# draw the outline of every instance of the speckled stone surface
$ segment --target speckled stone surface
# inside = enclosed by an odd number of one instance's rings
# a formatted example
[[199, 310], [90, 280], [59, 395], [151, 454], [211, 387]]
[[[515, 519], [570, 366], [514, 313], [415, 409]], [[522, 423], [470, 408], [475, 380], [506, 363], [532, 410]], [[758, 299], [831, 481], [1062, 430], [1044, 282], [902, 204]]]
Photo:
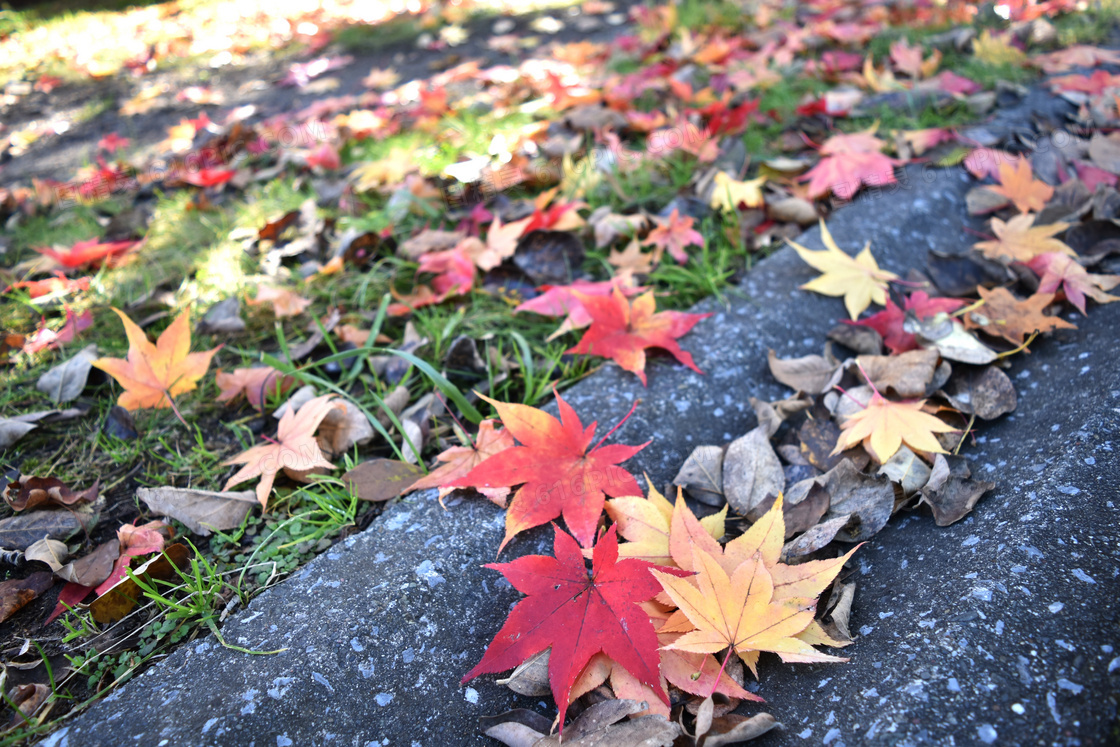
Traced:
[[[848, 665], [788, 666], [764, 658], [758, 691], [785, 728], [753, 743], [760, 745], [1115, 745], [1120, 662], [1118, 470], [1113, 448], [1120, 448], [1120, 366], [1116, 365], [1120, 304], [1091, 307], [1090, 317], [1074, 319], [1080, 328], [1040, 341], [1009, 370], [1021, 397], [1017, 413], [981, 427], [978, 442], [963, 449], [977, 475], [998, 485], [965, 521], [939, 529], [926, 513], [898, 516], [860, 552], [851, 628], [857, 636]], [[180, 650], [46, 741], [53, 745], [438, 745], [490, 743], [472, 734], [477, 716], [535, 702], [514, 696], [487, 675], [461, 688], [457, 680], [479, 657], [518, 594], [479, 564], [491, 560], [501, 536], [502, 514], [488, 505], [464, 503], [446, 512], [424, 497], [392, 506], [369, 530], [319, 558], [293, 578], [259, 597], [223, 627], [231, 643], [263, 649], [290, 647], [279, 656], [246, 657], [205, 640]], [[670, 480], [693, 445], [727, 442], [755, 425], [747, 397], [774, 399], [786, 394], [765, 368], [768, 347], [787, 357], [820, 351], [826, 331], [844, 313], [842, 303], [796, 289], [815, 274], [787, 248], [758, 264], [737, 294], [704, 302], [695, 310], [717, 312], [682, 341], [708, 375], [700, 376], [666, 359], [650, 363], [648, 388], [612, 365], [565, 393], [585, 422], [598, 418], [603, 433], [640, 397], [643, 404], [611, 440], [624, 443], [654, 442], [626, 466], [661, 483]], [[828, 224], [841, 247], [855, 252], [869, 239], [882, 267], [901, 273], [923, 262], [927, 250], [962, 251], [973, 242], [963, 200], [970, 183], [964, 172], [909, 168], [903, 185], [865, 196], [834, 215]], [[549, 549], [549, 531], [538, 530], [512, 545], [508, 557]], [[816, 228], [801, 238], [812, 249], [821, 248]]]

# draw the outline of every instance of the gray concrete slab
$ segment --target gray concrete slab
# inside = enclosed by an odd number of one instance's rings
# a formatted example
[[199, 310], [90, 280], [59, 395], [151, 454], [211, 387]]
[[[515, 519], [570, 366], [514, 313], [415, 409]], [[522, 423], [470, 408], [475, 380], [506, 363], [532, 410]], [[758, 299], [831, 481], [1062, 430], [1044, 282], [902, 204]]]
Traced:
[[[1021, 396], [1017, 413], [982, 427], [979, 442], [964, 449], [979, 476], [998, 483], [968, 519], [941, 529], [925, 514], [898, 517], [860, 552], [849, 664], [808, 667], [763, 660], [759, 692], [786, 729], [760, 739], [758, 745], [1115, 744], [1120, 667], [1120, 616], [1114, 600], [1120, 566], [1118, 471], [1113, 449], [1120, 448], [1120, 369], [1115, 362], [1120, 304], [1092, 308], [1078, 329], [1039, 342], [1031, 355], [1017, 357], [1010, 372]], [[295, 577], [262, 595], [223, 628], [232, 643], [264, 649], [290, 647], [279, 656], [249, 657], [222, 649], [210, 640], [192, 643], [78, 718], [46, 742], [60, 747], [95, 744], [255, 745], [486, 744], [472, 732], [477, 715], [535, 703], [512, 695], [485, 676], [463, 689], [458, 678], [478, 659], [518, 594], [478, 565], [491, 559], [500, 539], [502, 515], [490, 505], [465, 503], [446, 512], [420, 496], [391, 508], [369, 530], [314, 561]], [[767, 348], [786, 356], [819, 352], [826, 332], [843, 313], [842, 303], [796, 289], [815, 274], [787, 248], [759, 263], [736, 294], [703, 302], [696, 310], [717, 312], [683, 341], [707, 376], [667, 361], [651, 363], [648, 390], [632, 375], [609, 366], [564, 394], [584, 419], [608, 429], [640, 396], [642, 404], [614, 438], [623, 443], [655, 442], [626, 466], [661, 483], [670, 480], [693, 446], [730, 440], [755, 424], [747, 397], [776, 398], [785, 393], [766, 370]], [[828, 225], [842, 248], [858, 250], [868, 238], [881, 265], [900, 274], [923, 263], [927, 250], [962, 251], [973, 242], [963, 199], [971, 181], [962, 172], [910, 169], [903, 185], [869, 195], [834, 214]], [[508, 557], [548, 549], [549, 532], [540, 529], [511, 545]], [[802, 237], [809, 248], [821, 249], [816, 229]]]

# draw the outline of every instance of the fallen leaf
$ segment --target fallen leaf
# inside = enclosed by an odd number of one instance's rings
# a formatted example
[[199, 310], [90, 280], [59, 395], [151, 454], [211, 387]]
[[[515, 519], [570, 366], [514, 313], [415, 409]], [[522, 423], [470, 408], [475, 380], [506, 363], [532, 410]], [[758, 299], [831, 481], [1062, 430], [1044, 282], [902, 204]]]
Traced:
[[[716, 547], [713, 543], [724, 535], [727, 507], [716, 514], [697, 520], [678, 493], [676, 504], [671, 504], [651, 484], [647, 498], [632, 496], [617, 498], [606, 502], [606, 510], [622, 538], [628, 541], [619, 546], [619, 557], [643, 560], [655, 565], [670, 567], [676, 566], [672, 556], [672, 536], [675, 531], [678, 554], [681, 547], [690, 547], [695, 542], [706, 542], [709, 546]], [[706, 534], [712, 541], [704, 540], [699, 534]]]
[[999, 185], [988, 187], [990, 191], [1003, 196], [1012, 202], [1021, 213], [1037, 212], [1043, 209], [1054, 193], [1054, 189], [1044, 182], [1034, 179], [1030, 161], [1026, 158], [1020, 158], [1015, 167], [1005, 161], [999, 165]]
[[[932, 469], [909, 448], [902, 446], [892, 457], [880, 467], [877, 474], [885, 476], [900, 487], [905, 496], [911, 495], [926, 485]], [[843, 509], [852, 510], [846, 504]]]
[[985, 29], [978, 38], [973, 40], [973, 55], [984, 63], [997, 67], [1007, 65], [1020, 65], [1026, 62], [1027, 58], [1023, 51], [1011, 45], [1012, 37], [1010, 33], [997, 36], [993, 35], [990, 29]]
[[521, 557], [509, 563], [485, 566], [501, 572], [526, 597], [517, 604], [477, 665], [462, 678], [464, 683], [483, 673], [509, 670], [551, 645], [548, 679], [560, 714], [566, 713], [572, 685], [592, 657], [601, 651], [654, 691], [668, 705], [668, 697], [660, 685], [657, 635], [648, 617], [637, 604], [653, 598], [660, 590], [650, 571], [652, 565], [635, 559], [619, 559], [616, 529], [612, 526], [595, 545], [590, 575], [576, 540], [556, 528], [553, 557], [535, 555]]
[[212, 531], [223, 531], [238, 528], [257, 502], [255, 495], [252, 491], [234, 492], [216, 492], [172, 487], [142, 488], [137, 489], [136, 496], [155, 514], [172, 518], [182, 522], [192, 532], [201, 536], [209, 536]]
[[592, 545], [606, 494], [615, 497], [641, 494], [636, 479], [616, 464], [630, 458], [649, 443], [635, 447], [616, 444], [589, 448], [594, 437], [595, 423], [584, 429], [573, 409], [556, 393], [561, 420], [528, 405], [497, 402], [480, 394], [482, 399], [494, 406], [504, 426], [520, 445], [508, 448], [482, 462], [463, 477], [447, 483], [443, 487], [501, 488], [522, 485], [513, 498], [506, 515], [506, 533], [498, 552], [519, 532], [548, 522], [562, 515], [573, 535], [586, 547]]
[[75, 269], [85, 267], [97, 268], [103, 263], [109, 263], [125, 254], [139, 243], [135, 241], [101, 242], [97, 237], [83, 241], [80, 241], [65, 249], [47, 248], [40, 248], [36, 250], [44, 256], [54, 260], [58, 266], [68, 269]]
[[263, 366], [250, 368], [239, 368], [230, 373], [218, 371], [214, 380], [220, 390], [217, 402], [231, 402], [243, 395], [252, 407], [259, 411], [263, 411], [267, 399], [281, 396], [293, 387], [297, 379], [291, 376], [284, 375], [272, 367]]
[[1065, 223], [1056, 223], [1044, 226], [1033, 226], [1036, 216], [1032, 214], [1020, 214], [1005, 222], [997, 218], [991, 218], [991, 229], [998, 239], [979, 242], [972, 245], [987, 258], [1007, 262], [1028, 262], [1038, 255], [1057, 252], [1076, 257], [1075, 252], [1063, 242], [1053, 237], [1070, 227]]
[[840, 527], [850, 526], [853, 518], [858, 519], [858, 525], [841, 538], [845, 541], [854, 542], [864, 540], [879, 532], [886, 524], [893, 512], [895, 504], [894, 489], [888, 479], [867, 475], [858, 470], [851, 459], [846, 459], [820, 478], [821, 483], [830, 496], [830, 506], [825, 519], [844, 517], [845, 521]]
[[694, 219], [690, 217], [681, 217], [678, 209], [675, 208], [667, 218], [655, 218], [657, 224], [649, 233], [642, 244], [654, 246], [661, 250], [667, 250], [672, 257], [680, 264], [686, 264], [689, 256], [685, 250], [687, 246], [704, 246], [703, 236], [693, 228]]
[[722, 475], [723, 469], [724, 449], [718, 446], [707, 445], [696, 447], [686, 460], [673, 480], [673, 484], [681, 486], [700, 502], [716, 506], [724, 504]]
[[974, 414], [984, 420], [992, 420], [1015, 410], [1017, 405], [1017, 395], [1013, 384], [1007, 374], [996, 366], [987, 366], [981, 369], [971, 368], [956, 372], [943, 388], [943, 392], [955, 409], [967, 414]]
[[162, 521], [154, 520], [142, 525], [124, 524], [118, 529], [119, 553], [112, 570], [106, 580], [96, 587], [95, 591], [100, 596], [127, 576], [126, 571], [134, 558], [163, 551], [165, 541], [173, 535], [173, 530]]
[[222, 465], [245, 464], [242, 468], [226, 482], [223, 492], [238, 484], [259, 477], [256, 494], [262, 508], [266, 508], [276, 475], [281, 469], [291, 478], [298, 481], [305, 481], [308, 474], [319, 468], [333, 469], [334, 465], [324, 458], [314, 434], [321, 422], [335, 406], [332, 395], [328, 394], [310, 400], [297, 410], [291, 407], [283, 414], [278, 425], [276, 440], [252, 447], [246, 451], [223, 462]]
[[820, 251], [812, 251], [794, 242], [789, 241], [802, 260], [824, 274], [799, 287], [829, 296], [842, 297], [853, 321], [872, 303], [885, 306], [887, 289], [890, 282], [899, 278], [893, 273], [880, 269], [870, 251], [870, 241], [866, 244], [863, 250], [854, 258], [841, 251], [822, 220], [820, 224], [821, 238], [827, 249]]
[[251, 306], [258, 306], [268, 303], [272, 305], [274, 315], [278, 318], [297, 316], [303, 313], [311, 304], [311, 300], [300, 296], [290, 289], [284, 289], [268, 286], [260, 286], [256, 298], [247, 298], [246, 302]]
[[956, 430], [938, 418], [923, 411], [924, 400], [896, 402], [888, 400], [876, 391], [867, 405], [853, 414], [843, 423], [841, 435], [832, 453], [837, 454], [862, 443], [872, 457], [882, 464], [891, 458], [904, 442], [916, 451], [945, 453], [934, 434], [952, 432]]
[[931, 507], [937, 526], [949, 526], [968, 514], [982, 495], [996, 487], [994, 482], [970, 480], [971, 471], [963, 458], [937, 455], [930, 481], [922, 490], [922, 501]]
[[595, 747], [606, 745], [613, 747], [671, 747], [681, 732], [680, 726], [661, 715], [637, 715], [645, 710], [646, 703], [632, 700], [609, 700], [593, 704], [567, 725], [567, 732], [562, 741], [559, 735], [547, 735], [552, 725], [549, 720], [528, 711], [535, 719], [513, 712], [483, 719], [483, 728], [486, 735], [511, 747], [558, 747], [562, 744], [572, 747]]
[[39, 571], [23, 579], [16, 579], [0, 582], [0, 623], [4, 622], [26, 605], [54, 585], [53, 573], [49, 571]]
[[680, 362], [698, 373], [703, 373], [695, 364], [690, 353], [681, 349], [676, 340], [688, 332], [700, 321], [712, 315], [670, 311], [655, 313], [656, 303], [652, 290], [629, 302], [618, 288], [613, 288], [610, 296], [576, 296], [592, 320], [590, 327], [576, 346], [569, 349], [566, 353], [597, 355], [613, 359], [625, 370], [635, 373], [645, 386], [647, 382], [645, 371], [646, 357], [644, 349], [654, 347], [666, 350]]
[[770, 371], [776, 380], [794, 390], [812, 395], [818, 395], [830, 390], [840, 380], [841, 364], [831, 356], [831, 352], [827, 349], [825, 356], [811, 355], [790, 359], [779, 359], [772, 349], [768, 353], [768, 363]]
[[203, 352], [190, 353], [191, 338], [188, 312], [181, 313], [160, 336], [154, 346], [143, 332], [123, 311], [113, 308], [123, 323], [129, 343], [128, 359], [102, 358], [92, 362], [92, 366], [104, 371], [117, 380], [125, 390], [118, 399], [118, 405], [130, 411], [147, 408], [163, 408], [172, 406], [172, 398], [180, 394], [193, 391], [209, 367], [212, 358], [219, 348]]
[[16, 708], [18, 712], [13, 714], [4, 728], [5, 732], [13, 730], [30, 722], [36, 712], [54, 692], [50, 685], [39, 683], [28, 683], [13, 687], [6, 695], [7, 702]]
[[940, 356], [936, 349], [919, 349], [891, 356], [859, 356], [857, 360], [860, 377], [882, 392], [893, 392], [895, 396], [904, 399], [923, 397], [933, 393], [929, 390], [937, 372]]
[[723, 461], [723, 490], [729, 504], [737, 513], [755, 521], [765, 510], [759, 510], [766, 500], [780, 494], [785, 489], [785, 478], [781, 463], [772, 447], [766, 429], [760, 426], [732, 442], [728, 448]]
[[[132, 578], [124, 577], [118, 583], [107, 589], [89, 605], [90, 612], [95, 621], [104, 625], [118, 621], [132, 611], [142, 594], [142, 590]], [[176, 570], [189, 567], [190, 552], [185, 544], [174, 544], [165, 548], [162, 553], [145, 562], [133, 570], [133, 575], [151, 584], [153, 579], [168, 580], [178, 577]]]
[[[509, 430], [496, 428], [496, 421], [487, 419], [481, 422], [474, 441], [467, 446], [454, 446], [447, 449], [436, 457], [441, 464], [426, 475], [422, 476], [406, 489], [409, 492], [423, 489], [438, 488], [441, 500], [456, 489], [445, 486], [450, 482], [466, 476], [476, 467], [486, 460], [514, 446], [514, 439]], [[490, 488], [476, 488], [492, 501], [504, 507], [510, 491], [508, 487]]]
[[46, 394], [56, 403], [68, 402], [77, 398], [85, 387], [93, 363], [98, 357], [98, 344], [90, 344], [71, 358], [51, 368], [40, 377], [36, 385], [37, 390]]
[[42, 562], [50, 567], [53, 573], [65, 566], [70, 554], [66, 544], [57, 540], [45, 538], [34, 543], [28, 547], [24, 554], [25, 560]]
[[95, 526], [100, 513], [86, 506], [76, 510], [47, 510], [14, 516], [0, 521], [0, 547], [22, 551], [43, 538], [56, 539], [65, 541], [81, 530], [90, 531]]
[[819, 151], [822, 157], [819, 163], [800, 179], [809, 181], [808, 196], [814, 199], [827, 195], [830, 191], [842, 200], [850, 200], [862, 185], [877, 187], [895, 183], [894, 168], [899, 162], [881, 153], [885, 143], [874, 136], [875, 127], [867, 131], [834, 135], [824, 142]]
[[752, 180], [742, 181], [735, 180], [725, 172], [721, 171], [715, 174], [713, 182], [713, 189], [710, 202], [711, 207], [726, 212], [734, 212], [741, 205], [751, 208], [763, 206], [764, 199], [761, 187], [767, 179], [763, 176]]
[[950, 314], [965, 306], [966, 302], [960, 299], [942, 298], [931, 298], [923, 291], [915, 291], [905, 300], [903, 308], [899, 308], [888, 296], [886, 300], [885, 309], [864, 319], [856, 321], [842, 320], [845, 324], [869, 327], [879, 333], [884, 343], [893, 354], [900, 354], [919, 347], [914, 335], [904, 330], [904, 325], [907, 313], [911, 312], [920, 321], [942, 312]]
[[1053, 303], [1054, 295], [1047, 293], [1037, 293], [1022, 301], [1001, 286], [993, 289], [977, 288], [983, 305], [965, 315], [964, 324], [967, 329], [979, 329], [995, 337], [1000, 337], [1016, 345], [1022, 344], [1027, 336], [1035, 332], [1043, 333], [1059, 329], [1076, 329], [1075, 325], [1058, 317], [1045, 315], [1043, 311]]
[[360, 463], [342, 475], [342, 480], [359, 499], [372, 502], [384, 502], [414, 489], [414, 481], [423, 475], [422, 470], [414, 464], [390, 459], [376, 458]]
[[19, 479], [8, 484], [4, 492], [4, 501], [16, 512], [43, 507], [69, 507], [81, 504], [88, 504], [96, 501], [99, 491], [99, 482], [84, 491], [74, 491], [58, 478], [42, 478], [22, 474]]
[[1110, 303], [1120, 299], [1106, 292], [1120, 284], [1120, 275], [1105, 275], [1088, 273], [1085, 268], [1070, 256], [1060, 253], [1047, 253], [1037, 255], [1026, 263], [1039, 277], [1038, 293], [1056, 293], [1060, 288], [1067, 300], [1086, 315], [1086, 295], [1099, 303]]

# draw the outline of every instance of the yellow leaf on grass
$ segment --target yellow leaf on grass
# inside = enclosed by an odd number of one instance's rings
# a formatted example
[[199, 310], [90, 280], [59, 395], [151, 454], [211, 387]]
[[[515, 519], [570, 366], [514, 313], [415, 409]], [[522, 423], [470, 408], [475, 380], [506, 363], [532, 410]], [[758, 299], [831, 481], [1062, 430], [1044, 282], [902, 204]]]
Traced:
[[826, 295], [843, 298], [851, 319], [855, 320], [872, 303], [885, 306], [887, 289], [890, 281], [899, 279], [894, 273], [880, 269], [870, 250], [870, 241], [856, 257], [851, 257], [838, 247], [823, 221], [820, 222], [821, 234], [826, 250], [812, 251], [792, 241], [788, 241], [803, 260], [824, 274], [800, 287]]
[[946, 453], [934, 434], [953, 432], [957, 430], [938, 418], [923, 411], [924, 400], [893, 402], [875, 392], [866, 407], [850, 416], [844, 424], [833, 454], [838, 454], [862, 442], [868, 453], [880, 463], [884, 463], [892, 457], [904, 443], [915, 451]]
[[983, 62], [993, 66], [1012, 65], [1020, 65], [1027, 61], [1025, 53], [1009, 43], [1010, 34], [998, 37], [993, 36], [990, 30], [984, 30], [979, 37], [973, 41], [973, 53], [976, 58]]
[[220, 347], [204, 352], [190, 353], [191, 337], [188, 312], [181, 313], [160, 336], [153, 346], [143, 331], [123, 312], [114, 308], [124, 325], [129, 345], [127, 359], [102, 358], [91, 363], [94, 367], [104, 371], [118, 381], [124, 389], [118, 400], [119, 405], [130, 411], [147, 408], [165, 408], [171, 406], [171, 398], [182, 393], [193, 391], [209, 367], [213, 356]]
[[733, 179], [726, 173], [721, 171], [714, 176], [714, 187], [711, 198], [711, 207], [726, 212], [734, 212], [740, 203], [749, 208], [762, 206], [764, 200], [761, 188], [767, 178], [763, 176], [752, 180], [740, 181]]

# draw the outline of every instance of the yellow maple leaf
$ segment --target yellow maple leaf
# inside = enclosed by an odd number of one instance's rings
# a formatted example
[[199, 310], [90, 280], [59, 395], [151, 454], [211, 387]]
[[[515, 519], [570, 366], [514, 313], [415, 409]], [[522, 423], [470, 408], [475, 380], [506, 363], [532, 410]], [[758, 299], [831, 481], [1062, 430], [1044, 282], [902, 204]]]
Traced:
[[665, 648], [704, 654], [713, 654], [730, 647], [754, 672], [758, 653], [765, 651], [777, 653], [783, 661], [796, 663], [841, 662], [847, 659], [821, 653], [797, 637], [813, 623], [817, 600], [810, 597], [775, 598], [773, 578], [760, 553], [738, 565], [731, 574], [727, 573], [716, 558], [702, 550], [694, 548], [694, 565], [698, 575], [690, 578], [680, 578], [655, 570], [651, 571], [668, 594], [695, 628]]
[[835, 448], [831, 454], [837, 454], [862, 442], [868, 453], [880, 463], [884, 463], [892, 457], [904, 443], [915, 451], [946, 453], [934, 434], [954, 432], [958, 430], [938, 418], [921, 410], [926, 400], [901, 401], [897, 402], [888, 400], [875, 391], [866, 407], [850, 416], [845, 422]]
[[737, 210], [739, 204], [744, 204], [749, 208], [762, 206], [764, 200], [761, 188], [766, 180], [765, 176], [745, 181], [738, 181], [732, 178], [727, 173], [720, 171], [714, 177], [714, 187], [711, 198], [711, 207], [726, 212], [732, 212]]
[[124, 389], [118, 400], [119, 405], [130, 411], [147, 408], [164, 408], [172, 406], [171, 398], [194, 389], [209, 367], [213, 356], [221, 346], [208, 351], [190, 353], [191, 337], [188, 312], [181, 313], [159, 337], [153, 346], [144, 333], [124, 312], [114, 308], [124, 325], [129, 347], [127, 359], [101, 358], [91, 363], [94, 367], [104, 371], [118, 381]]
[[973, 53], [976, 58], [990, 65], [998, 66], [1007, 65], [1019, 65], [1025, 63], [1027, 59], [1023, 51], [1013, 46], [1009, 42], [1010, 35], [996, 37], [992, 35], [990, 30], [984, 30], [978, 38], [973, 41]]
[[1025, 213], [1013, 217], [1006, 222], [998, 218], [991, 218], [991, 229], [998, 239], [978, 242], [972, 246], [987, 257], [998, 261], [1027, 263], [1038, 255], [1055, 252], [1077, 257], [1076, 253], [1062, 241], [1052, 237], [1070, 227], [1068, 223], [1055, 223], [1043, 226], [1034, 226], [1036, 215]]
[[353, 172], [354, 186], [355, 190], [359, 192], [369, 191], [377, 188], [393, 186], [403, 181], [406, 175], [417, 168], [413, 162], [411, 152], [403, 148], [393, 148], [385, 158], [367, 163], [359, 167]]
[[799, 287], [829, 296], [844, 298], [845, 305], [853, 321], [873, 302], [885, 306], [887, 289], [890, 281], [899, 279], [894, 273], [880, 269], [870, 250], [870, 241], [854, 259], [839, 248], [822, 220], [820, 224], [822, 240], [827, 250], [812, 251], [792, 241], [788, 241], [803, 260], [824, 274]]
[[[672, 504], [650, 484], [647, 498], [631, 496], [617, 498], [606, 502], [607, 513], [618, 526], [619, 534], [628, 541], [619, 545], [619, 557], [645, 560], [655, 565], [677, 567], [674, 557], [682, 557], [682, 549], [704, 541], [699, 535], [704, 532], [710, 539], [712, 547], [719, 548], [715, 541], [721, 538], [725, 532], [726, 506], [716, 514], [697, 520], [684, 501], [679, 488], [676, 504]], [[687, 557], [691, 562], [691, 551]]]

